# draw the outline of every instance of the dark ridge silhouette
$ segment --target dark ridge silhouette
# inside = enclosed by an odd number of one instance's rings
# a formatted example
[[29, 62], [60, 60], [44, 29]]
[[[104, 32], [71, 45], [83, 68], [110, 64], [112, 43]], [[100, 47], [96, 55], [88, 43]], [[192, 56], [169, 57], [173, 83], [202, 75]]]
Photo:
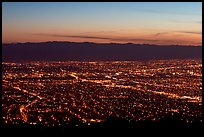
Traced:
[[20, 43], [2, 44], [2, 60], [5, 61], [70, 61], [68, 60], [77, 61], [110, 61], [114, 60], [123, 61], [142, 60], [163, 59], [201, 59], [202, 53], [202, 46], [187, 46], [173, 45], [165, 46], [159, 45], [141, 44], [125, 43], [127, 44], [111, 43], [105, 43], [79, 42], [60, 42], [54, 41], [52, 42], [47, 42], [33, 43], [29, 42], [25, 43]]

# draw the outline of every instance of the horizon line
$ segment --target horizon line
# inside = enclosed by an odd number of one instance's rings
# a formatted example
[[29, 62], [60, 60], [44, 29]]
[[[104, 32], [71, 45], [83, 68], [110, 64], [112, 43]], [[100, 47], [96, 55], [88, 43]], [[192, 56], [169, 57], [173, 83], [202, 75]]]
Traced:
[[8, 42], [2, 43], [2, 45], [5, 44], [19, 44], [34, 43], [41, 43], [56, 42], [60, 42], [75, 43], [87, 43], [102, 44], [118, 44], [123, 45], [127, 44], [142, 45], [148, 45], [163, 46], [189, 46], [202, 47], [202, 43], [201, 45], [197, 44], [199, 45], [184, 44], [156, 44], [144, 43], [140, 43], [126, 42], [122, 43], [124, 42], [97, 42], [85, 41], [81, 42], [71, 41], [44, 41], [34, 42], [29, 41], [25, 42]]

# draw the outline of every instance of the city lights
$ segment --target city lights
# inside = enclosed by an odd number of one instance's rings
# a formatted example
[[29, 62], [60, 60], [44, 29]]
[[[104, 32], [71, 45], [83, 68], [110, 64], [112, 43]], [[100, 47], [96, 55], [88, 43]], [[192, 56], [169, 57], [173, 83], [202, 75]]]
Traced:
[[137, 61], [117, 61], [79, 62], [75, 61], [59, 62], [34, 62], [14, 63], [2, 62], [3, 75], [2, 86], [2, 114], [4, 123], [20, 124], [27, 123], [33, 125], [40, 124], [46, 126], [51, 126], [71, 124], [72, 122], [77, 120], [77, 127], [81, 124], [92, 125], [92, 123], [103, 123], [110, 117], [123, 119], [129, 121], [143, 121], [145, 120], [158, 121], [168, 115], [180, 115], [185, 122], [190, 123], [195, 119], [201, 119], [202, 115], [202, 67], [201, 60], [152, 60], [147, 62]]

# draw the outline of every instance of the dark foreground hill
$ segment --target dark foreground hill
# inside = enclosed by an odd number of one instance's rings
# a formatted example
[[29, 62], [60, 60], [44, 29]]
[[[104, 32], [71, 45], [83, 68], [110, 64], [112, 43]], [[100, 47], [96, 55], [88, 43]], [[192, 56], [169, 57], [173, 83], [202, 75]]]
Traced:
[[114, 60], [139, 60], [162, 59], [197, 59], [202, 57], [202, 46], [175, 46], [177, 45], [164, 46], [144, 44], [136, 44], [126, 43], [128, 44], [108, 43], [104, 44], [98, 43], [93, 43], [85, 42], [81, 43], [75, 42], [42, 42], [40, 43], [24, 43], [2, 44], [2, 60], [5, 61], [67, 61], [71, 60], [80, 61], [90, 61], [105, 60], [109, 61]]
[[69, 124], [61, 123], [61, 125], [57, 125], [57, 123], [55, 123], [54, 122], [55, 126], [51, 126], [49, 127], [38, 123], [35, 125], [31, 125], [27, 123], [23, 123], [19, 122], [21, 124], [16, 125], [12, 124], [3, 124], [3, 127], [6, 128], [10, 129], [15, 128], [19, 129], [24, 128], [54, 128], [52, 129], [59, 128], [72, 129], [79, 128], [77, 129], [83, 128], [87, 128], [85, 129], [92, 128], [128, 128], [141, 129], [145, 128], [150, 129], [193, 129], [191, 128], [198, 129], [198, 130], [204, 128], [203, 123], [201, 120], [201, 118], [195, 118], [193, 119], [195, 120], [190, 123], [186, 123], [186, 120], [180, 120], [182, 119], [181, 116], [177, 115], [170, 117], [166, 117], [162, 119], [159, 121], [153, 121], [149, 120], [141, 121], [130, 121], [123, 119], [119, 118], [109, 117], [106, 119], [105, 118], [105, 122], [97, 123], [91, 123], [89, 126], [87, 123], [83, 123], [76, 118], [72, 119]]

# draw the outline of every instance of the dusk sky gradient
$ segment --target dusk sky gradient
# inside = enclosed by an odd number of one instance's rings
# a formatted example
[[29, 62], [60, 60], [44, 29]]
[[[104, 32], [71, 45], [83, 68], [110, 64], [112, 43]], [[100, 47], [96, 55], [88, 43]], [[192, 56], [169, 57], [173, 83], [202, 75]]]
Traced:
[[136, 43], [161, 44], [167, 45], [171, 44], [190, 45], [202, 45], [202, 3], [200, 2], [156, 2], [153, 3], [149, 2], [110, 2], [66, 2], [43, 2], [20, 2], [16, 3], [12, 2], [3, 2], [2, 5], [2, 37], [3, 43], [20, 42], [32, 42], [55, 41], [68, 41], [83, 42], [87, 41], [92, 42], [108, 42], [125, 43], [129, 42]]

